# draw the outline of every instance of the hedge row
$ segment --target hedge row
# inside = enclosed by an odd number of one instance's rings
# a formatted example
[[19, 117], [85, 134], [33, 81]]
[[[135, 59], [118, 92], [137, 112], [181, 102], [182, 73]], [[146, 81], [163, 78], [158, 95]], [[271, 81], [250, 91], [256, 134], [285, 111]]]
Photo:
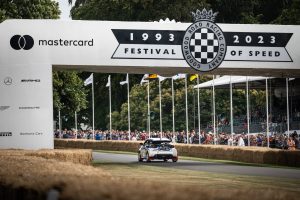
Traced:
[[[175, 147], [177, 148], [179, 156], [188, 156], [201, 158], [214, 159], [237, 161], [241, 162], [261, 164], [267, 164], [287, 166], [294, 167], [300, 167], [300, 151], [291, 151], [275, 149], [271, 149], [258, 147], [235, 147], [231, 146], [211, 145], [196, 145], [176, 144]], [[80, 140], [65, 140], [55, 139], [55, 148], [73, 148], [86, 149], [101, 150], [120, 151], [137, 152], [140, 142], [126, 141], [102, 141]]]

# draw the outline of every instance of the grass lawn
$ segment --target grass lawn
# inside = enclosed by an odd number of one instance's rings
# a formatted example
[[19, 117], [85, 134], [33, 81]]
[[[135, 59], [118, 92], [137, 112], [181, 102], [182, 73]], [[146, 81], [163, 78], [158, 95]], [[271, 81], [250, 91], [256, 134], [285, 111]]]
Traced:
[[[164, 183], [170, 185], [179, 186], [198, 187], [201, 191], [201, 188], [212, 189], [230, 190], [235, 189], [251, 189], [279, 191], [293, 193], [298, 196], [300, 195], [300, 180], [274, 177], [253, 176], [230, 174], [216, 173], [199, 171], [178, 169], [155, 166], [139, 164], [140, 163], [113, 163], [105, 161], [94, 162], [94, 166], [102, 169], [112, 174], [112, 176], [125, 181], [135, 180], [149, 182]], [[233, 165], [235, 162], [225, 161], [220, 162], [228, 162]], [[214, 162], [216, 161], [205, 159], [205, 161]], [[187, 159], [200, 160], [204, 160], [200, 159], [189, 158]], [[240, 165], [246, 163], [236, 163]], [[99, 151], [103, 153], [108, 151]], [[120, 153], [126, 153], [125, 151]]]

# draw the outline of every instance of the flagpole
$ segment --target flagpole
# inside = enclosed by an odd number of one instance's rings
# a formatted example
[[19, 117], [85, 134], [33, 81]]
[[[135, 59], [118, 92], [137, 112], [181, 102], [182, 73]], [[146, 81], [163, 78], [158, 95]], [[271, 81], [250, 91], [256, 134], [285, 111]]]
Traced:
[[267, 141], [267, 147], [269, 147], [269, 115], [268, 100], [268, 78], [266, 78], [266, 119], [267, 117], [266, 121], [267, 125], [266, 127]]
[[77, 136], [78, 131], [77, 128], [77, 113], [75, 110], [75, 139], [79, 138]]
[[186, 108], [186, 125], [187, 139], [187, 144], [189, 144], [189, 139], [188, 124], [188, 111], [187, 98], [188, 100], [187, 96], [188, 98], [187, 91], [187, 75], [186, 73], [185, 80], [185, 94]]
[[60, 108], [58, 112], [59, 122], [59, 137], [62, 138], [62, 129], [61, 124], [62, 126], [61, 121], [61, 115]]
[[161, 103], [162, 105], [161, 100], [161, 82], [159, 78], [159, 98], [160, 112], [160, 138], [162, 138], [162, 106]]
[[250, 124], [250, 120], [249, 117], [250, 119], [249, 106], [249, 85], [248, 76], [246, 76], [246, 94], [247, 110], [247, 132], [248, 146], [250, 146], [250, 126], [249, 122]]
[[230, 122], [231, 128], [231, 135], [233, 141], [233, 93], [232, 82], [231, 78], [232, 78], [230, 75], [230, 120], [231, 124]]
[[110, 82], [109, 87], [109, 109], [110, 123], [110, 138], [112, 141], [112, 119], [111, 104], [111, 77], [109, 74], [109, 84]]
[[128, 100], [128, 132], [129, 140], [131, 140], [131, 136], [130, 123], [130, 100], [129, 85], [129, 75], [127, 72], [127, 86]]
[[92, 80], [92, 117], [93, 123], [92, 121], [93, 126], [92, 124], [93, 128], [92, 126], [93, 130], [93, 138], [92, 139], [94, 140], [95, 131], [95, 127], [94, 124], [95, 126], [94, 121], [94, 77], [92, 72], [93, 79]]
[[287, 99], [286, 97], [287, 104], [286, 102], [287, 109], [286, 107], [287, 111], [287, 134], [289, 139], [290, 134], [289, 133], [290, 128], [289, 125], [290, 125], [289, 122], [289, 114], [290, 116], [289, 111], [289, 82], [288, 84], [289, 78], [286, 78], [286, 93]]
[[216, 146], [216, 125], [215, 120], [216, 122], [215, 116], [216, 112], [215, 111], [215, 84], [214, 79], [215, 81], [215, 75], [213, 75], [213, 125], [214, 139], [214, 143]]
[[147, 89], [148, 97], [148, 125], [149, 139], [151, 136], [150, 121], [150, 80], [148, 80], [148, 85]]
[[174, 101], [174, 83], [173, 76], [171, 81], [172, 91], [172, 114], [173, 128], [173, 136], [175, 133], [175, 116]]
[[[201, 137], [200, 139], [201, 131], [201, 126], [200, 121], [201, 123], [200, 119], [201, 121], [200, 114], [200, 95], [199, 86], [197, 89], [197, 96], [198, 112], [198, 128], [199, 140], [199, 144], [201, 144]], [[197, 85], [199, 85], [199, 75], [197, 75]]]

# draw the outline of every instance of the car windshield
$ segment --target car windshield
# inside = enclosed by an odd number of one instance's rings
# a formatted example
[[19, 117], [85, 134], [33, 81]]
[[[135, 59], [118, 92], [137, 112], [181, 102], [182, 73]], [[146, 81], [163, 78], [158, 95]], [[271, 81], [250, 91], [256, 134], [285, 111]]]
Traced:
[[171, 146], [170, 141], [151, 141], [150, 144], [151, 147], [154, 148], [160, 147], [163, 146]]

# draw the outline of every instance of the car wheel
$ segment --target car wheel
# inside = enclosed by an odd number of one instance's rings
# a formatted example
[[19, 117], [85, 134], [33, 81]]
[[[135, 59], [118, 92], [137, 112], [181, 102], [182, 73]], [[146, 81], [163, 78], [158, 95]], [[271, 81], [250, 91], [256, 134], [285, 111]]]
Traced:
[[151, 161], [149, 157], [149, 153], [147, 152], [146, 156], [146, 160], [147, 162], [151, 162]]
[[143, 161], [143, 158], [142, 158], [140, 153], [138, 153], [138, 161], [141, 162]]
[[178, 160], [178, 158], [173, 158], [172, 160], [173, 162], [177, 162]]

